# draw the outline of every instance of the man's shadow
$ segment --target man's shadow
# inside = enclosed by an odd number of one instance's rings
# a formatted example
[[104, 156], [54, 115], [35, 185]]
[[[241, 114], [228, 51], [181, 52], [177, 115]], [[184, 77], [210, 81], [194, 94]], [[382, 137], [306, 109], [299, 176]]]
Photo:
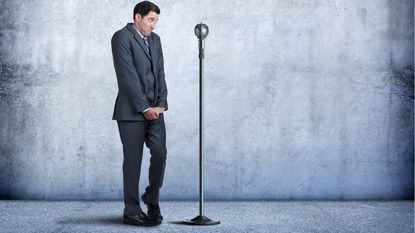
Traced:
[[[123, 222], [123, 218], [118, 215], [115, 215], [111, 216], [107, 216], [87, 217], [78, 218], [68, 217], [58, 221], [59, 224], [70, 225], [122, 225], [126, 226]], [[188, 225], [183, 223], [183, 221], [170, 221], [168, 222], [164, 222], [167, 223], [181, 225]]]
[[80, 225], [124, 225], [123, 222], [123, 218], [118, 215], [115, 215], [111, 216], [107, 216], [87, 217], [77, 218], [69, 217], [58, 221], [59, 224], [71, 225], [75, 224]]

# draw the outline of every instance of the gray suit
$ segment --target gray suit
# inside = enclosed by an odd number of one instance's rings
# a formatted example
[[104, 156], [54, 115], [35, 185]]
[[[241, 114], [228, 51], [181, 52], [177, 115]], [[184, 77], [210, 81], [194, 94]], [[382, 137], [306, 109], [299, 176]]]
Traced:
[[114, 34], [111, 41], [113, 58], [119, 91], [116, 101], [113, 115], [113, 119], [117, 120], [121, 141], [123, 145], [123, 153], [124, 157], [123, 166], [124, 210], [124, 216], [137, 214], [141, 209], [139, 202], [139, 192], [138, 190], [144, 142], [149, 149], [151, 155], [149, 173], [149, 184], [146, 189], [145, 193], [150, 203], [154, 204], [158, 203], [159, 197], [159, 190], [162, 186], [167, 153], [166, 144], [166, 136], [164, 120], [164, 115], [161, 113], [159, 119], [149, 121], [144, 118], [143, 111], [150, 107], [163, 107], [167, 110], [168, 106], [167, 101], [167, 88], [164, 75], [164, 64], [161, 44], [159, 36], [152, 32], [148, 38], [149, 46], [149, 52], [143, 39], [138, 33], [131, 23], [126, 26]]
[[112, 39], [112, 49], [115, 71], [116, 71], [119, 91], [114, 109], [113, 120], [122, 120], [145, 121], [144, 116], [140, 113], [151, 106], [156, 106], [168, 108], [167, 99], [167, 89], [164, 74], [164, 63], [161, 44], [159, 36], [153, 32], [148, 38], [150, 47], [150, 53], [148, 52], [144, 41], [132, 25], [127, 23], [127, 26], [115, 33]]

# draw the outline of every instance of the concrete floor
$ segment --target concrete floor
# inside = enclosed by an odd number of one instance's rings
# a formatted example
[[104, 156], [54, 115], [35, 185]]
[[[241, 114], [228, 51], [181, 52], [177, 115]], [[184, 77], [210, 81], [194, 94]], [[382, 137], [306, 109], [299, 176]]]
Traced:
[[22, 201], [0, 200], [0, 232], [97, 232], [101, 233], [108, 232], [211, 232], [273, 232], [362, 232], [367, 233], [372, 232], [381, 233], [379, 232], [397, 233], [414, 232], [414, 201], [301, 201], [249, 202], [231, 201], [205, 202], [205, 215], [215, 220], [220, 220], [221, 224], [213, 226], [196, 226], [180, 225], [179, 221], [195, 217], [198, 213], [198, 202], [185, 202], [167, 201], [159, 203], [166, 221], [161, 225], [149, 228], [123, 225], [121, 216], [123, 206], [122, 202], [109, 201], [105, 202], [77, 201]]

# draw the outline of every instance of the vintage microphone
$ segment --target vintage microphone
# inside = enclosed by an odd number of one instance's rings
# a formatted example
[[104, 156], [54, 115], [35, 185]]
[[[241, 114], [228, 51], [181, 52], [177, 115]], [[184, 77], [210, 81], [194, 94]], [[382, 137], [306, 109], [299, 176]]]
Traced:
[[199, 153], [200, 157], [199, 162], [199, 185], [200, 189], [199, 198], [199, 215], [192, 219], [183, 221], [183, 223], [193, 225], [215, 225], [220, 223], [220, 221], [214, 221], [203, 215], [203, 163], [204, 152], [203, 135], [203, 102], [204, 101], [203, 94], [204, 94], [203, 89], [203, 70], [204, 48], [204, 40], [207, 36], [209, 32], [208, 25], [201, 23], [197, 24], [194, 30], [195, 34], [199, 40]]

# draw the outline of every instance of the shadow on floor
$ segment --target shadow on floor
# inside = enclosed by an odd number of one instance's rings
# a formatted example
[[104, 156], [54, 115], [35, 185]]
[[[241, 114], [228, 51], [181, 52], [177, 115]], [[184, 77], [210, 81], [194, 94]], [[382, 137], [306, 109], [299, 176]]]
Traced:
[[124, 225], [122, 217], [118, 216], [119, 215], [113, 216], [102, 216], [94, 217], [74, 218], [65, 218], [57, 222], [60, 224], [70, 224], [89, 225]]
[[[69, 225], [124, 225], [122, 217], [118, 216], [103, 216], [99, 217], [79, 218], [65, 218], [57, 222], [60, 224]], [[192, 226], [190, 225], [186, 224], [181, 221], [170, 221], [168, 222], [163, 222], [165, 223], [179, 225], [185, 225]]]

